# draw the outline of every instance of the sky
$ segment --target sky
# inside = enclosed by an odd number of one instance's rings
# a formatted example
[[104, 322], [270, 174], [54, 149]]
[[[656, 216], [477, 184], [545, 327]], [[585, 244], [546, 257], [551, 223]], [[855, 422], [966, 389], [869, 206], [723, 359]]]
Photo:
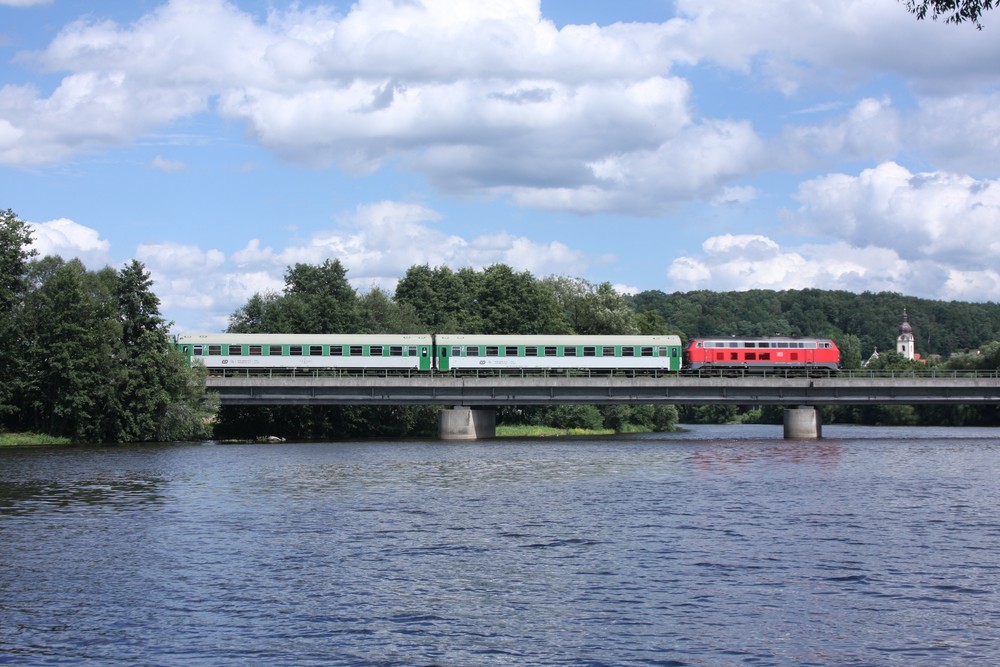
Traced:
[[39, 254], [79, 258], [92, 270], [137, 259], [146, 266], [174, 332], [225, 330], [229, 316], [255, 293], [280, 292], [288, 266], [339, 259], [359, 293], [377, 286], [390, 292], [411, 265], [484, 268], [500, 262], [542, 278], [555, 275], [614, 285], [620, 292], [807, 288], [894, 292], [921, 298], [1000, 302], [1000, 10], [986, 15], [983, 28], [917, 20], [896, 0], [361, 0], [352, 3], [329, 0], [0, 0], [0, 203], [30, 225]]

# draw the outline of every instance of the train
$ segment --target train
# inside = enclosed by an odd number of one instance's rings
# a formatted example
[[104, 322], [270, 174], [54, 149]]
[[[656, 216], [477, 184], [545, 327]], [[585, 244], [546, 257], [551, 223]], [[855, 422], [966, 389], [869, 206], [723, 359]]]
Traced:
[[692, 337], [685, 347], [677, 335], [510, 335], [442, 334], [263, 334], [191, 333], [177, 335], [173, 342], [188, 358], [190, 363], [205, 366], [212, 374], [235, 370], [250, 372], [292, 371], [389, 374], [394, 373], [442, 373], [466, 375], [517, 373], [584, 372], [591, 374], [676, 374], [721, 375], [753, 373], [777, 373], [811, 375], [836, 373], [840, 366], [840, 352], [831, 339], [783, 337]]

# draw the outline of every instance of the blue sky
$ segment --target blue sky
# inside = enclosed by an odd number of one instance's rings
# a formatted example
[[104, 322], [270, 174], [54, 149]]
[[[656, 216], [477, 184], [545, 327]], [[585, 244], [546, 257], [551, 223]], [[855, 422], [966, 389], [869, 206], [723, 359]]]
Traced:
[[93, 269], [138, 258], [151, 270], [164, 313], [180, 331], [225, 329], [227, 316], [255, 292], [280, 291], [287, 265], [339, 258], [360, 291], [378, 285], [390, 290], [411, 264], [481, 268], [500, 261], [540, 277], [562, 275], [612, 283], [622, 292], [817, 288], [882, 291], [949, 300], [1000, 301], [1000, 11], [983, 28], [916, 20], [895, 0], [367, 0], [355, 2], [259, 0], [183, 0], [92, 3], [81, 0], [0, 0], [0, 204], [31, 224], [39, 252], [80, 258]]

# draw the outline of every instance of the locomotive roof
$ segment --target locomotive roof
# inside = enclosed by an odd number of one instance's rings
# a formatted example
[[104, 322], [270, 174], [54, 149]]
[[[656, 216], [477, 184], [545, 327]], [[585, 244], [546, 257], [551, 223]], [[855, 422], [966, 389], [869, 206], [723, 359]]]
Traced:
[[731, 341], [735, 342], [740, 341], [771, 341], [794, 342], [823, 341], [829, 341], [829, 338], [782, 336], [700, 336], [698, 337], [692, 337], [690, 341], [706, 341], [710, 340], [717, 341]]

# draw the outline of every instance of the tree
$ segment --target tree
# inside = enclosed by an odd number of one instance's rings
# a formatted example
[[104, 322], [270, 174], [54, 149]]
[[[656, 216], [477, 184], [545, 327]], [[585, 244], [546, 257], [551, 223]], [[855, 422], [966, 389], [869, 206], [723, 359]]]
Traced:
[[639, 333], [640, 329], [627, 299], [616, 291], [609, 282], [595, 285], [583, 279], [563, 277], [551, 277], [543, 281], [552, 291], [573, 333], [581, 335], [626, 335]]
[[929, 14], [934, 21], [943, 16], [945, 23], [953, 23], [972, 22], [979, 31], [983, 28], [980, 20], [985, 12], [994, 9], [995, 0], [905, 0], [906, 9], [920, 20], [926, 18]]
[[0, 338], [3, 342], [0, 346], [0, 415], [13, 412], [14, 408], [11, 402], [14, 385], [17, 379], [14, 370], [24, 339], [18, 335], [18, 311], [28, 287], [28, 262], [37, 252], [30, 248], [31, 232], [12, 210], [0, 211]]

